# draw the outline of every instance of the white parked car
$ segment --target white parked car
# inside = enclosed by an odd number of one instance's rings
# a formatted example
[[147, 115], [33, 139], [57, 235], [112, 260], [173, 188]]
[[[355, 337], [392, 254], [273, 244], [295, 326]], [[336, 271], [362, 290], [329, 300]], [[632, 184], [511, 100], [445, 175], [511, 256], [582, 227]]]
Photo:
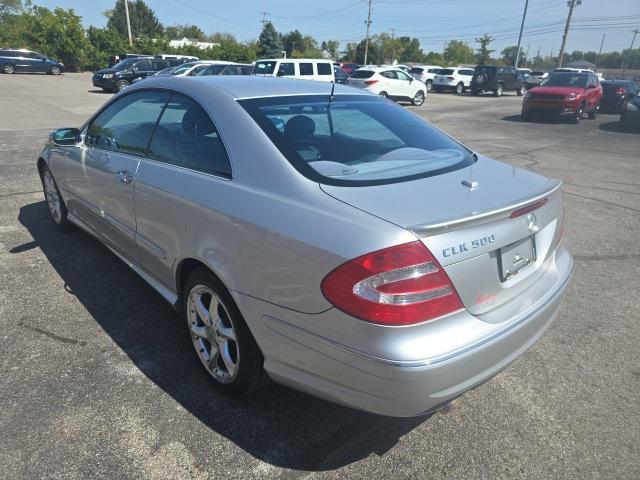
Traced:
[[271, 76], [331, 82], [335, 81], [333, 63], [331, 60], [317, 59], [291, 59], [280, 58], [276, 59], [262, 59], [255, 62], [252, 75], [265, 76]]
[[437, 72], [434, 78], [432, 85], [433, 90], [437, 92], [446, 91], [455, 91], [458, 95], [462, 95], [465, 90], [469, 88], [474, 72], [474, 68], [456, 67], [450, 67], [448, 68], [444, 68]]
[[411, 68], [410, 73], [413, 77], [422, 82], [426, 85], [427, 92], [431, 89], [434, 78], [438, 71], [444, 67], [433, 65], [419, 65]]
[[413, 105], [418, 106], [422, 105], [426, 98], [426, 87], [423, 83], [416, 80], [403, 70], [392, 67], [367, 67], [356, 70], [349, 78], [347, 83], [352, 86], [364, 89], [372, 93], [398, 101], [410, 101]]

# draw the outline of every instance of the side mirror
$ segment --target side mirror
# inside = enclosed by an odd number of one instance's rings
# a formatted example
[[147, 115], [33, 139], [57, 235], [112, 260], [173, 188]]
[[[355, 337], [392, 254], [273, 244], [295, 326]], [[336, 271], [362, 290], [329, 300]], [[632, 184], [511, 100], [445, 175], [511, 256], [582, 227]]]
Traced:
[[50, 141], [56, 145], [63, 146], [72, 146], [80, 142], [80, 130], [76, 128], [61, 128], [52, 131], [49, 135]]
[[277, 77], [279, 77], [284, 76], [284, 72], [281, 70], [280, 69], [277, 73]]
[[414, 80], [414, 78], [412, 77], [410, 77], [409, 81], [411, 84]]

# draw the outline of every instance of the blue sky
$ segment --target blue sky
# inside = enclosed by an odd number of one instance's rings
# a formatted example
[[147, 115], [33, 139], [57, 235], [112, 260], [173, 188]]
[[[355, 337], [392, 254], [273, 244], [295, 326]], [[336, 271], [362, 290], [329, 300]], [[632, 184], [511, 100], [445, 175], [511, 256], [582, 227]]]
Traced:
[[[319, 41], [332, 39], [339, 40], [343, 47], [348, 42], [356, 42], [364, 38], [367, 12], [367, 0], [262, 0], [147, 0], [163, 24], [189, 23], [196, 24], [207, 33], [218, 31], [233, 33], [240, 41], [258, 37], [261, 26], [262, 11], [270, 12], [267, 16], [282, 33], [298, 28], [304, 34], [311, 34]], [[496, 38], [490, 47], [499, 51], [506, 46], [516, 44], [525, 0], [373, 0], [371, 33], [389, 32], [394, 27], [397, 36], [413, 36], [418, 37], [425, 52], [442, 50], [445, 40], [456, 39], [467, 41], [474, 50], [477, 46], [474, 38], [486, 32]], [[603, 51], [621, 50], [630, 46], [633, 28], [640, 28], [640, 0], [582, 0], [582, 4], [575, 8], [566, 50], [599, 50], [603, 32], [606, 36]], [[539, 47], [541, 54], [558, 53], [568, 8], [566, 0], [530, 0], [522, 44], [523, 49], [530, 48], [530, 56], [536, 55]], [[115, 0], [34, 0], [35, 4], [50, 7], [58, 6], [75, 9], [84, 19], [85, 25], [105, 26], [106, 21], [101, 12], [113, 7]], [[640, 36], [636, 40], [636, 47], [640, 47]]]

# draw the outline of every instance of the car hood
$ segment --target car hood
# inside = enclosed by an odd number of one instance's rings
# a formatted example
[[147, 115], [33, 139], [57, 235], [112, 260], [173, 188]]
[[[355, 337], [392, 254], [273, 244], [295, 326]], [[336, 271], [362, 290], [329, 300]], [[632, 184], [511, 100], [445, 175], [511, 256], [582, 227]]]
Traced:
[[101, 69], [94, 72], [96, 74], [102, 74], [115, 73], [120, 70], [116, 70], [112, 68], [107, 68], [105, 69]]
[[[468, 167], [444, 174], [410, 181], [375, 186], [349, 187], [321, 185], [323, 191], [341, 201], [402, 227], [410, 229], [421, 236], [428, 235], [445, 224], [459, 224], [527, 201], [557, 187], [560, 182], [530, 171], [496, 161], [480, 155], [476, 163]], [[473, 188], [463, 185], [463, 181], [468, 182], [473, 181], [478, 182], [478, 186]]]
[[548, 86], [539, 86], [529, 90], [533, 93], [553, 95], [568, 95], [572, 93], [577, 95], [585, 92], [585, 88], [574, 87]]

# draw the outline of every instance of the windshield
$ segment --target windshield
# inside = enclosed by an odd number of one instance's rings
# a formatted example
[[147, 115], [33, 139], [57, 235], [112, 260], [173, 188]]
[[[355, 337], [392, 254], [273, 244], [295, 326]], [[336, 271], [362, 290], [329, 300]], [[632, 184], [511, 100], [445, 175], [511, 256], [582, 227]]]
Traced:
[[277, 61], [258, 61], [255, 65], [252, 74], [266, 74], [270, 75], [273, 74]]
[[555, 73], [550, 75], [539, 84], [542, 86], [549, 86], [570, 87], [585, 88], [587, 83], [587, 75], [578, 73], [574, 74], [568, 73]]
[[402, 108], [377, 97], [365, 95], [338, 95], [329, 103], [326, 95], [248, 99], [239, 101], [281, 152], [298, 171], [310, 179], [324, 184], [361, 186], [391, 183], [436, 175], [467, 166], [475, 162], [471, 152], [427, 122]]
[[196, 73], [196, 76], [202, 76], [219, 75], [222, 71], [223, 70], [229, 66], [228, 64], [216, 64], [203, 69]]
[[121, 61], [112, 67], [113, 69], [118, 70], [122, 70], [130, 68], [133, 64], [139, 60], [141, 59], [139, 58], [130, 58]]

